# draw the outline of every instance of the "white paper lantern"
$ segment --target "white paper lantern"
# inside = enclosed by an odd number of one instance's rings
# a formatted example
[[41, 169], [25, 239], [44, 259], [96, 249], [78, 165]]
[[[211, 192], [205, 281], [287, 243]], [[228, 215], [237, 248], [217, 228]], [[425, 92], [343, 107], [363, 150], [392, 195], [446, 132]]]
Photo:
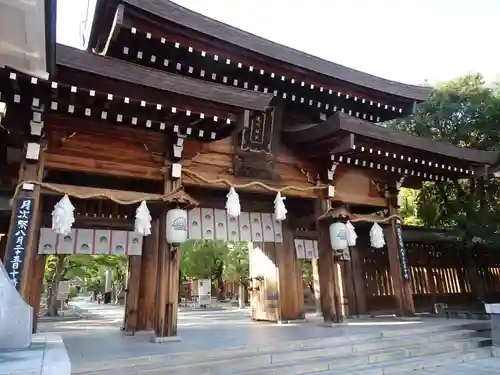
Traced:
[[375, 222], [370, 230], [370, 242], [372, 247], [375, 248], [381, 248], [385, 246], [385, 242], [384, 235], [382, 227], [378, 224], [376, 223]]
[[168, 211], [166, 217], [166, 239], [169, 244], [179, 245], [183, 243], [187, 240], [187, 211], [185, 210], [176, 208]]
[[330, 236], [331, 246], [333, 250], [339, 250], [348, 249], [347, 230], [346, 224], [340, 222], [336, 222], [331, 224], [329, 228]]
[[151, 235], [151, 222], [152, 218], [149, 210], [147, 206], [145, 201], [142, 201], [136, 211], [135, 228], [135, 232], [143, 236]]
[[65, 195], [54, 207], [52, 214], [52, 228], [57, 234], [66, 235], [71, 233], [72, 226], [75, 222], [74, 213], [75, 208], [72, 204], [68, 196], [69, 195]]
[[277, 192], [274, 202], [275, 214], [275, 219], [279, 221], [282, 221], [286, 219], [287, 211], [287, 210], [284, 203], [285, 197], [282, 197], [280, 192]]
[[230, 217], [237, 217], [239, 216], [241, 212], [241, 208], [238, 194], [233, 187], [231, 187], [229, 192], [227, 195], [226, 208], [227, 212]]
[[357, 235], [355, 231], [355, 228], [350, 221], [347, 221], [346, 225], [347, 233], [347, 237], [348, 245], [351, 246], [356, 246]]

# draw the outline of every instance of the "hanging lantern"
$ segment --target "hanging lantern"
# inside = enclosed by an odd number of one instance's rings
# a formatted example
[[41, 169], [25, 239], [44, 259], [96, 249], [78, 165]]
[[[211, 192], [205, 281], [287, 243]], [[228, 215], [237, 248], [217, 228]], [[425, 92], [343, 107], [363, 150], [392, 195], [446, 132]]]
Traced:
[[372, 247], [375, 248], [381, 248], [385, 246], [385, 242], [384, 235], [382, 227], [378, 224], [376, 223], [375, 222], [370, 230], [370, 242]]
[[142, 201], [136, 211], [135, 228], [135, 232], [143, 236], [147, 236], [151, 234], [151, 224], [152, 218], [149, 210], [147, 206], [145, 201]]
[[69, 195], [65, 195], [54, 207], [52, 214], [52, 228], [57, 234], [66, 235], [71, 233], [72, 226], [75, 222], [74, 213], [75, 208], [72, 204], [68, 196]]
[[357, 235], [354, 227], [350, 221], [347, 221], [346, 225], [347, 235], [347, 241], [349, 246], [356, 246]]
[[279, 221], [282, 221], [286, 219], [287, 211], [287, 210], [284, 203], [285, 197], [282, 197], [280, 192], [277, 192], [274, 202], [275, 214], [275, 219]]
[[233, 187], [231, 187], [228, 194], [227, 193], [226, 209], [229, 216], [233, 217], [237, 217], [239, 216], [241, 212], [241, 208], [238, 194]]
[[340, 222], [336, 222], [331, 224], [329, 228], [330, 236], [331, 246], [333, 250], [339, 250], [348, 249], [347, 230], [346, 224]]
[[179, 245], [183, 243], [187, 240], [187, 211], [182, 209], [176, 208], [168, 211], [166, 217], [166, 239], [169, 244], [175, 245]]

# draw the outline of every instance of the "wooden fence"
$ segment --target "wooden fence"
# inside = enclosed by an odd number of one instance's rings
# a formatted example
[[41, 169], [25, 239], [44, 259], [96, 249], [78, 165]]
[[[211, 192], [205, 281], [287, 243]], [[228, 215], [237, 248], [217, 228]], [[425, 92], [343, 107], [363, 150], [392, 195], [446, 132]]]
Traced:
[[[414, 297], [416, 312], [431, 311], [434, 303], [445, 303], [449, 306], [461, 307], [479, 304], [484, 300], [493, 301], [500, 301], [500, 255], [489, 249], [477, 249], [468, 257], [466, 251], [455, 247], [451, 244], [431, 244], [407, 243], [410, 274], [410, 281]], [[364, 274], [366, 282], [367, 309], [371, 312], [381, 312], [394, 310], [395, 305], [393, 296], [394, 292], [389, 270], [389, 264], [386, 249], [373, 249], [365, 247], [359, 249], [364, 260]]]

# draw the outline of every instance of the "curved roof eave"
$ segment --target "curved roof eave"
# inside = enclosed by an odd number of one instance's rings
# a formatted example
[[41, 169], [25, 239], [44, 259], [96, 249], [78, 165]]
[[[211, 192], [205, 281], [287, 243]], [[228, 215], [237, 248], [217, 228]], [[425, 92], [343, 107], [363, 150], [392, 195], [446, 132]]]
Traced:
[[288, 63], [311, 71], [354, 84], [378, 91], [405, 98], [418, 101], [426, 100], [432, 90], [427, 87], [406, 84], [381, 78], [316, 57], [255, 35], [190, 10], [168, 0], [122, 0], [126, 3], [156, 16], [188, 28], [268, 57]]

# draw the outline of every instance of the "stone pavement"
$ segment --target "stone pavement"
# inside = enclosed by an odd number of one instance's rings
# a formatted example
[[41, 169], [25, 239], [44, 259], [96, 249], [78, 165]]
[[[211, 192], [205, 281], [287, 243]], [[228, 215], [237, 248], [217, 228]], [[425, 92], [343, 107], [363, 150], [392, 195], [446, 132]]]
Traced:
[[401, 375], [496, 375], [500, 374], [500, 358], [489, 358], [458, 364], [453, 366], [449, 366], [426, 370], [412, 371]]
[[[222, 349], [234, 347], [271, 345], [283, 342], [335, 336], [343, 336], [418, 327], [422, 325], [441, 325], [445, 324], [456, 325], [464, 322], [459, 320], [430, 319], [421, 321], [398, 321], [386, 320], [354, 321], [347, 326], [325, 327], [320, 325], [318, 319], [305, 323], [280, 325], [262, 322], [251, 322], [249, 310], [230, 309], [217, 311], [179, 311], [179, 332], [182, 342], [156, 344], [149, 342], [150, 334], [138, 334], [134, 337], [124, 336], [120, 329], [124, 307], [83, 302], [79, 302], [77, 308], [81, 309], [88, 318], [73, 322], [40, 323], [40, 332], [57, 332], [63, 337], [72, 365], [105, 361], [119, 360], [124, 358], [139, 357], [213, 349]], [[479, 361], [461, 364], [452, 369], [439, 368], [432, 371], [446, 371], [442, 372], [419, 371], [411, 373], [415, 375], [444, 374], [487, 374], [500, 373], [500, 359], [493, 358], [486, 361]], [[495, 362], [497, 370], [493, 371]], [[469, 319], [466, 323], [473, 323]]]

